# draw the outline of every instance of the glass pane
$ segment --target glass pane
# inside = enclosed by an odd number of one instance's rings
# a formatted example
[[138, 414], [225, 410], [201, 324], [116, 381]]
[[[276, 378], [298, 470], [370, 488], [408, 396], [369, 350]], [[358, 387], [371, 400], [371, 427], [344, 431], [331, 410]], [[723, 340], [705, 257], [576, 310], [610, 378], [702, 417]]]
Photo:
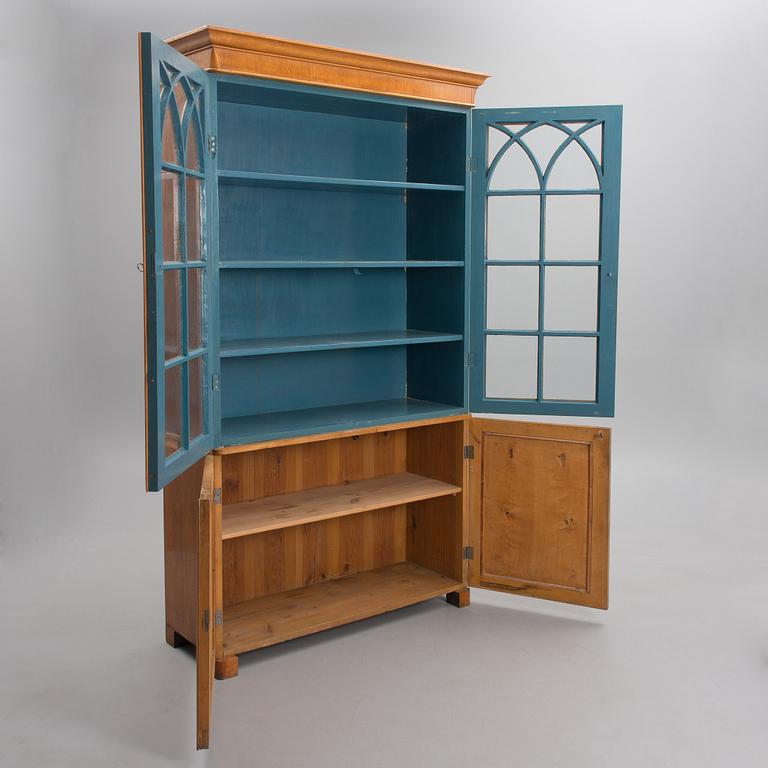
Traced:
[[200, 145], [198, 139], [198, 114], [196, 109], [188, 123], [187, 137], [185, 151], [185, 167], [195, 170], [201, 170], [200, 151]]
[[584, 338], [546, 337], [544, 341], [543, 380], [543, 395], [545, 399], [587, 401], [595, 401], [596, 393], [596, 353], [597, 347], [595, 338]]
[[163, 262], [176, 262], [181, 260], [180, 227], [180, 176], [176, 173], [164, 170], [161, 173], [162, 222]]
[[189, 437], [190, 443], [197, 437], [203, 434], [204, 416], [204, 396], [203, 387], [205, 364], [204, 357], [199, 357], [189, 361]]
[[173, 89], [179, 116], [180, 124], [183, 125], [184, 114], [187, 102], [187, 96], [182, 84], [182, 79], [180, 78], [175, 84]]
[[165, 270], [163, 275], [164, 297], [164, 359], [168, 360], [182, 354], [181, 294], [180, 287], [180, 269]]
[[487, 226], [486, 231], [487, 253], [486, 258], [490, 260], [539, 260], [539, 241], [540, 197], [532, 196], [491, 197], [487, 198]]
[[169, 456], [182, 447], [182, 364], [171, 368], [165, 371], [165, 457]]
[[538, 267], [516, 266], [493, 266], [487, 268], [487, 328], [492, 329], [519, 330], [538, 330], [538, 296], [539, 290]]
[[551, 158], [554, 153], [564, 141], [568, 138], [568, 134], [559, 129], [549, 125], [540, 125], [524, 135], [523, 139], [536, 158], [540, 166], [542, 173], [544, 173]]
[[502, 189], [531, 189], [536, 190], [540, 189], [540, 183], [534, 165], [519, 143], [515, 142], [506, 149], [496, 165], [489, 181], [489, 189], [497, 190]]
[[508, 336], [491, 336], [486, 337], [486, 397], [513, 399], [535, 399], [537, 395], [537, 371], [538, 341], [537, 337]]
[[598, 286], [598, 267], [565, 266], [565, 267], [545, 267], [544, 316], [544, 329], [551, 330], [592, 331], [597, 330]]
[[545, 217], [546, 226], [545, 239], [545, 258], [549, 260], [599, 260], [600, 195], [549, 195], [545, 201], [546, 206]]
[[588, 130], [580, 135], [582, 139], [587, 145], [593, 153], [598, 162], [602, 167], [602, 151], [603, 129], [603, 124], [601, 123]]
[[201, 259], [203, 254], [202, 243], [203, 188], [202, 180], [191, 176], [186, 176], [185, 182], [186, 190], [186, 261], [196, 261]]
[[587, 154], [584, 150], [576, 141], [572, 141], [560, 155], [555, 162], [548, 178], [547, 189], [594, 189], [599, 187], [599, 182], [595, 168]]
[[175, 120], [176, 110], [173, 96], [168, 100], [163, 120], [161, 140], [162, 150], [162, 161], [176, 164], [180, 164], [179, 151], [180, 143]]
[[202, 311], [204, 284], [204, 269], [187, 269], [187, 309], [188, 353], [204, 346], [203, 334]]

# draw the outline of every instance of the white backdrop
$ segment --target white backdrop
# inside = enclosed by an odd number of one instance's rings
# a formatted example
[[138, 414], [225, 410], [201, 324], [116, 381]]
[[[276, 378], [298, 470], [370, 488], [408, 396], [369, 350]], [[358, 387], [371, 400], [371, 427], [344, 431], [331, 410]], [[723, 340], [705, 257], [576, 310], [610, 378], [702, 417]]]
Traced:
[[[520, 1], [297, 1], [77, 0], [5, 2], [0, 13], [0, 63], [3, 112], [0, 128], [2, 154], [0, 318], [2, 458], [0, 462], [0, 546], [4, 627], [0, 688], [15, 693], [0, 705], [5, 742], [29, 757], [82, 756], [77, 746], [93, 739], [92, 764], [104, 766], [116, 740], [127, 754], [139, 745], [144, 765], [176, 761], [191, 741], [190, 690], [171, 681], [157, 691], [130, 684], [131, 670], [150, 667], [161, 678], [170, 663], [191, 686], [191, 669], [163, 649], [161, 495], [144, 495], [144, 465], [141, 258], [140, 164], [136, 32], [148, 29], [163, 38], [208, 23], [484, 71], [493, 75], [478, 94], [478, 106], [624, 104], [617, 394], [614, 420], [613, 605], [631, 626], [657, 601], [697, 607], [679, 628], [681, 655], [701, 641], [702, 621], [739, 620], [744, 639], [731, 656], [749, 660], [744, 681], [763, 677], [768, 627], [754, 612], [764, 612], [766, 591], [766, 495], [760, 483], [766, 466], [768, 281], [768, 167], [766, 77], [768, 70], [768, 5], [762, 0]], [[162, 711], [175, 713], [170, 743], [151, 724], [159, 715], [137, 703], [144, 695], [173, 698]], [[740, 743], [746, 766], [758, 735], [746, 714]], [[556, 607], [516, 603], [514, 607], [553, 616], [578, 615]], [[697, 765], [721, 754], [703, 739]], [[741, 693], [741, 701], [766, 703], [757, 691]], [[302, 764], [276, 751], [273, 764]]]

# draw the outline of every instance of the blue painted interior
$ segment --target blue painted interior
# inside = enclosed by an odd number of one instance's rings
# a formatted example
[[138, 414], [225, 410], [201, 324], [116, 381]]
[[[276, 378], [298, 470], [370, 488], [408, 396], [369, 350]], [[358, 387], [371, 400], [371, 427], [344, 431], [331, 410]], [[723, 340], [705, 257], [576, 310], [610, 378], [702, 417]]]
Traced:
[[405, 347], [382, 347], [376, 348], [329, 350], [313, 352], [222, 359], [222, 417], [226, 418], [279, 411], [341, 405], [349, 403], [400, 398], [406, 396]]
[[222, 184], [219, 188], [219, 209], [220, 257], [223, 262], [240, 259], [288, 260], [307, 259], [338, 260], [401, 260], [406, 258], [406, 213], [401, 195], [381, 193]]
[[[219, 311], [221, 348], [220, 441], [227, 444], [461, 411], [465, 405], [464, 360], [467, 110], [435, 109], [390, 99], [334, 95], [315, 89], [220, 78], [217, 82], [217, 197], [219, 216]], [[407, 264], [439, 264], [448, 266], [402, 268]], [[355, 268], [356, 264], [376, 264], [376, 269]]]

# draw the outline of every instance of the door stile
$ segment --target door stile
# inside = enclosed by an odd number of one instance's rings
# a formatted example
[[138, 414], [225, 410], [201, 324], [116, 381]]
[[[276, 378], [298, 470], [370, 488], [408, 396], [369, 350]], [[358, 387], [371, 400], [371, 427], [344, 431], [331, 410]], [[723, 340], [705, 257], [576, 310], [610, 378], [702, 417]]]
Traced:
[[198, 613], [196, 647], [196, 696], [197, 718], [197, 749], [207, 749], [209, 745], [211, 721], [215, 659], [213, 638], [215, 629], [213, 590], [213, 499], [213, 463], [212, 458], [209, 454], [205, 460], [203, 479], [198, 506]]

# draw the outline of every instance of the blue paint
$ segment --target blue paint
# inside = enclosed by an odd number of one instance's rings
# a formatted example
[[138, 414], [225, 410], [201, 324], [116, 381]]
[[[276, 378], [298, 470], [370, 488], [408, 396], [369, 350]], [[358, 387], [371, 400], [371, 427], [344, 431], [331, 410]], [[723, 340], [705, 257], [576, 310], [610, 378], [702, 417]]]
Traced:
[[[470, 404], [473, 411], [484, 412], [589, 416], [612, 416], [614, 412], [618, 238], [622, 108], [617, 106], [542, 109], [502, 109], [473, 111], [472, 156], [479, 168], [472, 174], [471, 197], [471, 214], [472, 224], [470, 254], [471, 278], [470, 348], [475, 360], [470, 372]], [[601, 196], [600, 247], [599, 259], [586, 264], [598, 268], [599, 275], [597, 331], [592, 333], [569, 330], [558, 332], [544, 331], [545, 266], [583, 266], [577, 262], [546, 261], [546, 200], [549, 195], [595, 194]], [[486, 200], [492, 196], [535, 195], [540, 199], [539, 261], [488, 262], [485, 250]], [[486, 325], [486, 271], [488, 266], [512, 265], [525, 263], [539, 265], [538, 306], [538, 329], [533, 332], [513, 328], [489, 331]], [[594, 402], [549, 400], [544, 397], [544, 339], [549, 336], [570, 337], [591, 337], [597, 339], [596, 397]], [[537, 370], [537, 397], [529, 400], [492, 398], [485, 396], [486, 358], [486, 338], [490, 333], [513, 336], [534, 336], [538, 343]], [[558, 158], [572, 142], [582, 146], [596, 171], [599, 187], [592, 189], [547, 189], [547, 182]], [[515, 143], [519, 144], [532, 161], [542, 189], [536, 190], [503, 189], [489, 191], [488, 185], [501, 156]], [[525, 143], [525, 136], [540, 125], [553, 126], [563, 133], [563, 141], [545, 167], [541, 167]], [[595, 125], [603, 125], [602, 166], [580, 136]], [[498, 126], [509, 137], [494, 157], [486, 161], [488, 129], [490, 125]], [[517, 131], [509, 129], [503, 123], [529, 123]], [[574, 129], [560, 121], [587, 122], [584, 126]]]
[[225, 419], [222, 425], [222, 445], [238, 445], [267, 440], [360, 428], [384, 424], [447, 416], [463, 413], [463, 408], [409, 398], [399, 398], [390, 400], [349, 403], [344, 405], [270, 413]]
[[[161, 41], [141, 35], [143, 125], [146, 188], [150, 487], [157, 490], [217, 445], [230, 445], [461, 413], [465, 411], [605, 415], [613, 413], [620, 140], [621, 108], [607, 107], [548, 110], [481, 110], [236, 76], [208, 76]], [[599, 326], [594, 333], [533, 331], [541, 345], [547, 336], [590, 336], [598, 342], [597, 403], [543, 401], [540, 370], [536, 401], [484, 398], [485, 283], [484, 220], [488, 195], [536, 195], [545, 210], [548, 194], [596, 194], [602, 198], [602, 250], [598, 261], [577, 263], [599, 269]], [[605, 169], [596, 188], [585, 190], [488, 190], [484, 164], [471, 173], [467, 158], [484, 158], [488, 123], [593, 120], [604, 124]], [[199, 262], [162, 264], [160, 169], [204, 180], [207, 252]], [[188, 170], [182, 155], [171, 162], [161, 160], [160, 113], [170, 94], [160, 91], [160, 60], [201, 86], [203, 93], [198, 141], [202, 171]], [[163, 270], [179, 270], [184, 301], [190, 267], [204, 267], [205, 346], [164, 360]], [[182, 450], [166, 460], [163, 372], [179, 366], [186, 384], [190, 361], [201, 357], [206, 362], [206, 434], [192, 441], [185, 423]], [[528, 130], [507, 130], [507, 146], [524, 141]], [[172, 118], [184, 136], [194, 112]], [[563, 137], [580, 145], [583, 129], [565, 128]], [[208, 134], [218, 137], [215, 157], [206, 152]], [[554, 163], [535, 169], [544, 186]], [[512, 327], [498, 332], [508, 335], [532, 334]]]
[[[211, 290], [210, 268], [203, 271], [201, 302], [204, 346], [199, 350], [189, 350], [187, 335], [188, 270], [199, 265], [197, 261], [186, 262], [186, 238], [184, 169], [193, 161], [185, 157], [186, 149], [184, 141], [189, 134], [190, 120], [200, 148], [204, 131], [195, 125], [206, 108], [208, 98], [208, 76], [189, 60], [153, 36], [145, 33], [140, 36], [142, 131], [144, 151], [145, 272], [147, 313], [147, 481], [149, 490], [158, 490], [210, 451], [214, 443], [207, 370], [211, 350], [209, 297]], [[169, 361], [165, 361], [164, 294], [164, 261], [172, 256], [164, 253], [161, 175], [163, 168], [175, 170], [181, 179], [179, 205], [181, 253], [183, 264], [172, 264], [180, 276], [182, 354]], [[181, 392], [180, 450], [166, 457], [166, 374], [173, 368], [180, 370]], [[172, 123], [180, 146], [173, 163], [163, 163], [161, 133], [164, 115], [169, 106], [172, 87], [180, 82], [187, 98], [194, 97], [196, 107], [186, 109], [182, 117], [173, 108]], [[203, 433], [200, 437], [190, 436], [189, 361], [198, 358], [203, 360], [203, 378], [202, 407]], [[204, 216], [203, 231], [207, 235], [208, 221]], [[192, 177], [199, 178], [200, 174], [193, 171]]]

